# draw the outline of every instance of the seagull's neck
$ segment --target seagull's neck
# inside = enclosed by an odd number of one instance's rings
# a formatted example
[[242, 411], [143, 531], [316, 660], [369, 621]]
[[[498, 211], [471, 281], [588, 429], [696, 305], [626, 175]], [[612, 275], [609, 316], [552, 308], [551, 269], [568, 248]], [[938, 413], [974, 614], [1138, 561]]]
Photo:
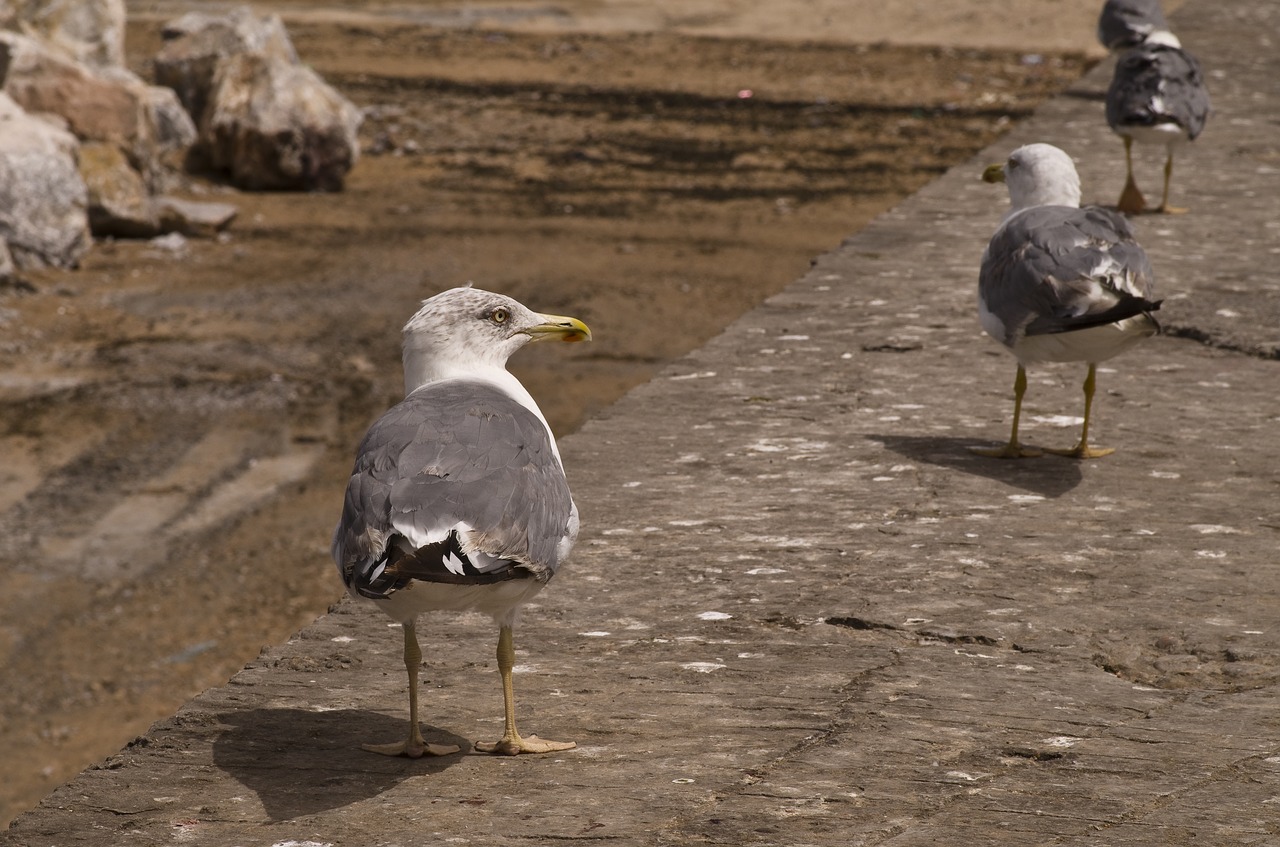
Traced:
[[1080, 195], [1078, 189], [1073, 189], [1069, 186], [1047, 186], [1037, 188], [1023, 196], [1018, 197], [1015, 202], [1011, 197], [1011, 206], [1005, 216], [1005, 221], [1023, 211], [1042, 206], [1063, 206], [1075, 208], [1080, 208]]
[[403, 357], [406, 396], [426, 385], [452, 379], [462, 379], [488, 382], [494, 384], [535, 415], [542, 423], [547, 432], [552, 450], [559, 462], [560, 456], [552, 430], [544, 415], [528, 391], [519, 380], [502, 366], [473, 363], [464, 366], [459, 364], [427, 359], [420, 355], [412, 355], [407, 349]]

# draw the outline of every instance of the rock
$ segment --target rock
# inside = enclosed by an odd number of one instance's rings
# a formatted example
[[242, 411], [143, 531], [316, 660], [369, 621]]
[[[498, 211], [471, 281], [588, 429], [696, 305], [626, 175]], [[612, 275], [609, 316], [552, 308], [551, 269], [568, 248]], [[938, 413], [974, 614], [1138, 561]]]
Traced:
[[233, 205], [225, 203], [191, 201], [173, 197], [164, 196], [155, 198], [154, 204], [158, 212], [162, 231], [179, 233], [185, 236], [211, 238], [227, 228], [238, 213], [238, 209]]
[[188, 150], [199, 140], [196, 126], [173, 90], [164, 86], [150, 85], [130, 71], [123, 69], [109, 69], [101, 72], [102, 78], [117, 84], [132, 96], [140, 113], [140, 126], [146, 131], [136, 139], [130, 153], [133, 163], [147, 178], [149, 188], [154, 194], [164, 190], [171, 173], [183, 170]]
[[162, 186], [166, 168], [178, 165], [196, 136], [195, 128], [170, 91], [149, 85], [124, 68], [110, 68], [97, 72], [61, 56], [32, 38], [0, 31], [0, 88], [28, 112], [59, 115], [79, 139], [111, 143], [119, 147], [152, 188]]
[[45, 266], [74, 267], [91, 243], [87, 214], [87, 191], [76, 164], [77, 141], [69, 132], [39, 118], [27, 114], [7, 95], [0, 91], [0, 238], [7, 242], [15, 264], [19, 269]]
[[184, 151], [195, 143], [198, 137], [196, 126], [173, 90], [162, 86], [145, 86], [146, 107], [149, 111], [151, 118], [150, 122], [155, 132], [155, 141], [159, 149], [165, 153], [172, 151]]
[[165, 44], [154, 62], [157, 82], [171, 87], [196, 123], [200, 137], [196, 153], [212, 169], [228, 172], [234, 185], [251, 190], [274, 189], [339, 190], [358, 155], [359, 110], [300, 62], [278, 15], [260, 17], [244, 6], [223, 16], [194, 12], [165, 25]]
[[0, 31], [0, 88], [27, 112], [56, 114], [65, 120], [76, 137], [115, 142], [127, 146], [139, 133], [140, 112], [136, 96], [117, 83], [99, 78], [86, 67], [62, 56], [33, 38]]
[[1194, 673], [1200, 668], [1201, 664], [1197, 656], [1190, 654], [1181, 654], [1177, 655], [1163, 656], [1154, 659], [1152, 663], [1156, 670], [1169, 674], [1189, 674]]
[[88, 217], [91, 230], [95, 236], [111, 236], [133, 238], [149, 238], [161, 233], [160, 218], [143, 178], [130, 164], [118, 147], [100, 142], [91, 142], [81, 145], [79, 168], [88, 190]]
[[188, 245], [187, 239], [179, 232], [172, 232], [151, 239], [147, 244], [164, 254], [175, 257], [186, 256]]
[[278, 15], [259, 17], [246, 5], [222, 15], [192, 12], [166, 24], [162, 33], [165, 43], [153, 63], [157, 83], [173, 89], [190, 116], [200, 125], [212, 89], [219, 62], [224, 58], [245, 53], [267, 57], [276, 57], [290, 64], [298, 63], [297, 54]]
[[228, 171], [235, 186], [251, 190], [341, 190], [345, 176], [358, 158], [358, 131], [362, 117], [360, 111], [309, 68], [277, 58], [245, 53], [221, 60], [201, 127], [211, 166]]
[[15, 282], [17, 278], [16, 267], [4, 238], [0, 236], [0, 286], [8, 286]]
[[36, 35], [67, 58], [94, 68], [123, 67], [125, 59], [125, 33], [126, 15], [125, 0], [95, 0], [89, 3], [82, 0], [26, 0], [16, 3], [0, 0], [0, 29]]
[[225, 203], [189, 201], [169, 196], [151, 197], [143, 179], [114, 145], [91, 142], [81, 146], [79, 167], [88, 189], [88, 215], [93, 235], [128, 238], [152, 238], [164, 234], [177, 233], [183, 236], [212, 238], [225, 229], [239, 212], [235, 206]]

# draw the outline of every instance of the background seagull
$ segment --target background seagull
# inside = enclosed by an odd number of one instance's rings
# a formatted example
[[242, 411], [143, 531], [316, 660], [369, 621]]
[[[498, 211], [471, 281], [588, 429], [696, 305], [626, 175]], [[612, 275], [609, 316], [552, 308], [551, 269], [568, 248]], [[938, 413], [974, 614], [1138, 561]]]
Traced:
[[1003, 165], [992, 165], [982, 174], [985, 181], [1007, 183], [1011, 207], [984, 252], [979, 275], [978, 305], [981, 324], [986, 333], [1009, 349], [1018, 360], [1013, 421], [1009, 442], [1000, 449], [970, 449], [983, 456], [1014, 458], [1039, 455], [1041, 451], [1021, 446], [1017, 437], [1022, 403], [1026, 388], [1025, 366], [1039, 362], [1087, 362], [1084, 417], [1079, 443], [1072, 449], [1049, 451], [1077, 458], [1093, 458], [1114, 452], [1087, 445], [1097, 362], [1109, 359], [1160, 329], [1150, 314], [1161, 305], [1151, 300], [1153, 273], [1145, 252], [1135, 241], [1128, 222], [1119, 214], [1097, 207], [1079, 208], [1080, 182], [1072, 160], [1059, 148], [1046, 144], [1032, 144], [1016, 149]]
[[403, 329], [403, 357], [407, 397], [372, 425], [359, 447], [332, 545], [333, 556], [351, 595], [371, 601], [404, 627], [404, 659], [409, 679], [410, 732], [405, 742], [363, 746], [373, 752], [414, 757], [458, 752], [457, 746], [426, 744], [418, 724], [418, 671], [422, 659], [414, 623], [423, 612], [473, 610], [491, 614], [500, 627], [497, 654], [505, 705], [505, 732], [499, 741], [475, 745], [479, 751], [507, 754], [556, 751], [575, 747], [574, 743], [549, 741], [517, 733], [511, 676], [514, 659], [512, 630], [520, 608], [545, 586], [569, 553], [577, 536], [579, 520], [550, 427], [528, 391], [505, 367], [508, 357], [528, 342], [550, 339], [588, 341], [591, 331], [578, 319], [534, 313], [513, 299], [475, 288], [454, 288], [426, 300]]
[[1161, 30], [1168, 30], [1168, 25], [1158, 0], [1107, 0], [1100, 13], [1097, 25], [1097, 35], [1100, 42], [1110, 51], [1119, 51], [1138, 45], [1151, 33]]
[[1187, 210], [1169, 206], [1169, 190], [1172, 171], [1174, 148], [1197, 138], [1204, 128], [1210, 109], [1209, 97], [1199, 62], [1192, 54], [1182, 48], [1177, 38], [1166, 30], [1150, 34], [1142, 44], [1124, 53], [1117, 62], [1106, 100], [1106, 116], [1109, 126], [1124, 140], [1127, 177], [1117, 208], [1124, 213], [1136, 214], [1145, 210], [1146, 202], [1133, 177], [1132, 142], [1163, 145], [1166, 149], [1163, 190], [1160, 206], [1155, 211], [1163, 213], [1181, 213]]

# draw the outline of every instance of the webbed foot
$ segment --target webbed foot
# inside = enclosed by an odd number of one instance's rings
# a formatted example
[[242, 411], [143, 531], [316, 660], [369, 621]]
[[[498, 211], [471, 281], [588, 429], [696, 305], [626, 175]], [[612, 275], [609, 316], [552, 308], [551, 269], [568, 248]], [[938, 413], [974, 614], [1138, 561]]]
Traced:
[[477, 742], [474, 746], [477, 751], [499, 755], [510, 755], [557, 752], [576, 748], [576, 742], [561, 742], [542, 739], [534, 735], [526, 737], [516, 736], [505, 736], [497, 742]]

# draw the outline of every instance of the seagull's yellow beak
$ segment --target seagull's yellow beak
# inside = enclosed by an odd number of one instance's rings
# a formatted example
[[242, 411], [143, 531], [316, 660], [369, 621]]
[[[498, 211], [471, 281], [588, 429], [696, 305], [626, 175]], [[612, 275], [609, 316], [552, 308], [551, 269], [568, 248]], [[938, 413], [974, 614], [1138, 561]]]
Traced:
[[591, 332], [587, 325], [576, 318], [538, 313], [537, 317], [543, 322], [522, 331], [530, 336], [532, 341], [557, 340], [568, 342], [591, 341]]
[[1005, 183], [1005, 172], [1003, 164], [992, 164], [985, 169], [982, 174], [983, 181], [989, 183]]

